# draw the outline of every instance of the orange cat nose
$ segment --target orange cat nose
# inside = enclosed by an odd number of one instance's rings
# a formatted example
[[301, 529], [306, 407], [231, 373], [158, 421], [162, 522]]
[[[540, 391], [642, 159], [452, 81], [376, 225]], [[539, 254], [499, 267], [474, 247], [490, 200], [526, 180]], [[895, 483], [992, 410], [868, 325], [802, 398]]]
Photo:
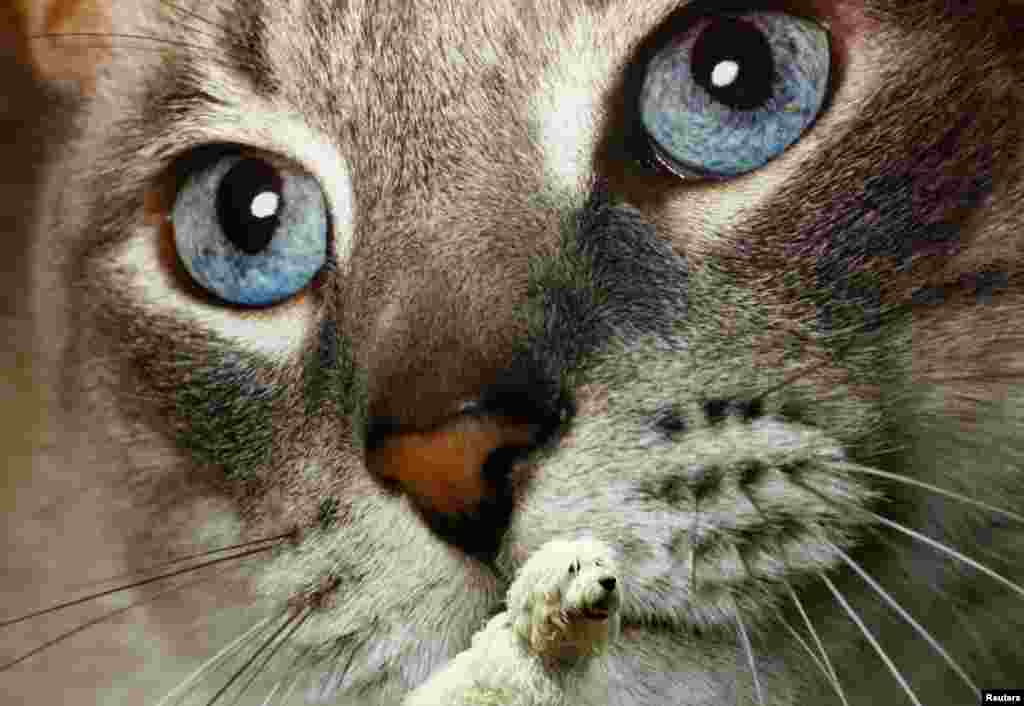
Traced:
[[459, 416], [435, 429], [424, 431], [395, 432], [384, 436], [368, 450], [366, 463], [369, 471], [379, 479], [398, 485], [421, 509], [446, 515], [458, 515], [470, 513], [477, 508], [493, 489], [484, 472], [485, 463], [493, 451], [502, 448], [532, 446], [539, 430], [539, 425], [519, 422], [506, 417], [467, 415]]

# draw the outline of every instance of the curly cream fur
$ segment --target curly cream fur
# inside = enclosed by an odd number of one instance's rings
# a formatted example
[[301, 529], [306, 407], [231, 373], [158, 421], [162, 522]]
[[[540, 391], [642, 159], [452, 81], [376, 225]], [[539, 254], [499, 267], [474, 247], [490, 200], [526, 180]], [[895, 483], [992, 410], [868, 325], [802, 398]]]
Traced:
[[[525, 563], [507, 594], [508, 610], [493, 617], [472, 640], [472, 646], [405, 699], [404, 706], [588, 706], [608, 703], [607, 671], [602, 656], [618, 634], [621, 587], [612, 549], [595, 539], [562, 540], [549, 541]], [[603, 620], [587, 617], [586, 611], [605, 609], [608, 616]]]

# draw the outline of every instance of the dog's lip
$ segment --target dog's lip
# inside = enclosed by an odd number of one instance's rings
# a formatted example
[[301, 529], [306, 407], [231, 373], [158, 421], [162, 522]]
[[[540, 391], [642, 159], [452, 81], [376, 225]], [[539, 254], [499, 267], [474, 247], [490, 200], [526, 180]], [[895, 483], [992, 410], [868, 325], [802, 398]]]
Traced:
[[614, 595], [609, 592], [602, 597], [601, 599], [586, 607], [582, 610], [582, 614], [585, 619], [599, 621], [608, 620], [611, 611], [616, 605], [616, 599]]

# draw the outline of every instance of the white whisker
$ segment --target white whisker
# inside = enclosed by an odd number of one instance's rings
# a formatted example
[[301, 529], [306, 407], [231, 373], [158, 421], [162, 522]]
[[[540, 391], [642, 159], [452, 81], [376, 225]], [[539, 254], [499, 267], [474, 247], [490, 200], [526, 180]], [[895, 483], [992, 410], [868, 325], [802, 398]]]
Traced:
[[739, 606], [734, 602], [734, 608], [737, 630], [739, 637], [747, 658], [757, 699], [757, 703], [761, 706], [765, 706], [765, 703], [757, 669], [756, 662], [750, 641], [740, 613]]
[[261, 706], [270, 706], [271, 703], [278, 690], [282, 687], [284, 681], [283, 679], [277, 681], [272, 687], [270, 691], [265, 698]]
[[[844, 705], [849, 706], [835, 670], [829, 658], [824, 646], [804, 609], [800, 600], [790, 584], [786, 582], [791, 598], [799, 611], [820, 652], [822, 660], [817, 657], [803, 638], [785, 620], [776, 606], [776, 613], [782, 622], [805, 649], [832, 684]], [[767, 520], [767, 515], [751, 493], [741, 490], [743, 494], [761, 516]], [[737, 550], [736, 554], [749, 577], [753, 578], [753, 573], [741, 552]]]
[[[811, 646], [787, 620], [782, 616], [781, 611], [776, 615], [780, 623], [804, 650], [818, 668], [829, 682], [834, 685], [832, 677], [819, 657]], [[844, 705], [846, 703], [844, 698]]]
[[162, 698], [156, 706], [167, 706], [181, 697], [202, 677], [225, 659], [239, 650], [242, 644], [273, 621], [280, 618], [283, 613], [275, 616], [271, 616], [259, 621], [248, 630], [220, 650], [207, 660], [180, 684]]
[[[835, 670], [820, 638], [803, 607], [801, 601], [787, 580], [786, 585], [790, 596], [801, 615], [820, 652], [821, 660], [817, 657], [799, 634], [782, 617], [781, 612], [775, 609], [783, 623], [807, 650], [816, 663], [832, 684], [844, 705], [849, 706]], [[767, 516], [752, 494], [743, 489], [743, 494], [761, 516], [767, 520]], [[749, 566], [741, 553], [737, 551], [737, 555], [743, 564], [748, 575], [753, 576]]]
[[887, 472], [853, 463], [839, 462], [830, 465], [846, 471], [871, 475], [901, 483], [922, 488], [957, 501], [983, 509], [994, 514], [998, 514], [1024, 524], [1024, 515], [1019, 514], [963, 495], [925, 482], [897, 474]]
[[844, 552], [838, 546], [832, 545], [832, 549], [837, 552], [844, 561], [852, 568], [902, 617], [940, 654], [947, 663], [975, 693], [979, 700], [981, 699], [981, 691], [953, 658], [930, 634], [921, 624], [917, 621], [888, 593], [865, 571]]
[[286, 706], [291, 696], [294, 692], [298, 685], [301, 674], [297, 672], [292, 679], [290, 684], [283, 696], [281, 702], [282, 706]]
[[856, 612], [843, 596], [839, 590], [825, 574], [818, 574], [833, 594], [836, 599], [855, 623], [897, 680], [907, 695], [916, 706], [923, 706], [916, 695], [898, 669]]
[[232, 706], [236, 706], [244, 695], [283, 646], [287, 643], [309, 618], [313, 612], [312, 608], [308, 607], [291, 619], [292, 627], [277, 639], [276, 635], [270, 642], [277, 641], [268, 651], [266, 656], [250, 670], [251, 674], [248, 680], [239, 690], [232, 702]]
[[831, 681], [841, 700], [845, 706], [849, 706], [847, 701], [836, 671], [833, 666], [817, 631], [814, 627], [798, 596], [790, 584], [787, 581], [786, 585], [791, 599], [799, 612], [817, 647], [825, 666], [827, 667], [827, 674], [831, 677]]
[[865, 511], [874, 518], [885, 525], [931, 546], [937, 550], [950, 556], [974, 568], [1006, 586], [1024, 598], [1024, 588], [991, 569], [970, 558], [956, 550], [940, 542], [870, 511]]
[[280, 635], [297, 621], [304, 610], [286, 617], [280, 626], [276, 628], [271, 636], [261, 644], [258, 648], [232, 675], [228, 680], [207, 702], [207, 706], [214, 706], [220, 699], [250, 668], [263, 653], [276, 642]]
[[352, 644], [349, 638], [354, 638], [356, 633], [351, 633], [338, 639], [339, 646], [337, 652], [325, 660], [333, 662], [339, 666], [344, 656], [346, 647], [352, 646], [344, 667], [345, 668], [326, 672], [323, 676], [323, 680], [319, 697], [325, 699], [330, 692], [341, 687], [351, 668], [357, 654], [366, 644], [373, 633], [373, 628], [377, 622], [375, 617], [371, 622], [370, 628], [362, 638]]
[[287, 688], [282, 696], [281, 704], [286, 704], [297, 685], [302, 672], [298, 667], [299, 663], [312, 651], [313, 646], [308, 644], [306, 648], [298, 652], [289, 667], [285, 672], [286, 676], [278, 680], [273, 687], [271, 691], [267, 696], [262, 706], [272, 706], [272, 702], [277, 692], [283, 685], [288, 684]]
[[698, 517], [699, 517], [697, 500], [694, 501], [694, 517], [690, 529], [689, 536], [690, 540], [689, 555], [690, 573], [689, 571], [690, 589], [691, 593], [695, 595], [697, 588], [696, 561], [696, 544]]

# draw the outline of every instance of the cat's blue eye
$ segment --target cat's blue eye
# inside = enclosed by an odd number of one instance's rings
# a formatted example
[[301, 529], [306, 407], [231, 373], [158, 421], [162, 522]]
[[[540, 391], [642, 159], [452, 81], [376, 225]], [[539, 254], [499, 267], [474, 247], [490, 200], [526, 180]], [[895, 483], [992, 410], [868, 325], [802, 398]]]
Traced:
[[171, 216], [179, 259], [195, 282], [210, 293], [230, 303], [248, 306], [268, 306], [293, 296], [307, 286], [326, 263], [328, 223], [325, 201], [318, 182], [308, 174], [276, 166], [265, 160], [231, 153], [190, 175], [177, 195]]
[[640, 118], [656, 160], [678, 176], [725, 179], [750, 172], [764, 165], [795, 143], [814, 121], [825, 102], [830, 70], [829, 36], [824, 29], [810, 21], [778, 12], [759, 11], [740, 14], [718, 14], [700, 18], [655, 54], [647, 66], [639, 101]]

